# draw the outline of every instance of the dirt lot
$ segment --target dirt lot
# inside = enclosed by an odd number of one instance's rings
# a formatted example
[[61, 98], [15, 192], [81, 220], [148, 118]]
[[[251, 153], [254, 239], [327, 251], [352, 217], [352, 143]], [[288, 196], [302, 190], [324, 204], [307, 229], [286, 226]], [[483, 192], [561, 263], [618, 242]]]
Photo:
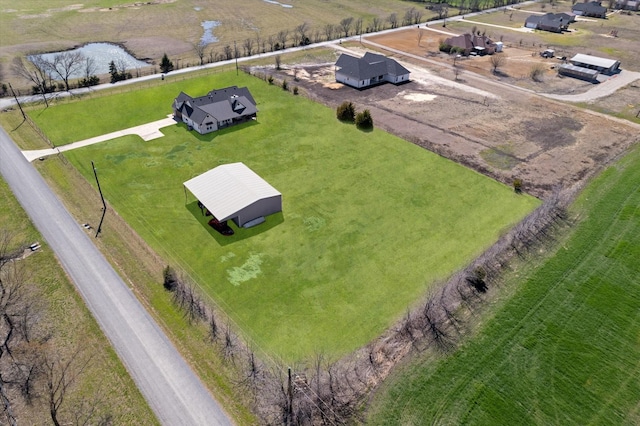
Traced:
[[[345, 100], [354, 102], [359, 110], [366, 108], [370, 110], [376, 126], [435, 152], [509, 184], [516, 178], [523, 179], [525, 191], [542, 198], [558, 185], [566, 187], [579, 183], [610, 162], [632, 144], [640, 140], [638, 127], [565, 104], [553, 101], [490, 81], [484, 82], [463, 73], [457, 83], [450, 69], [432, 70], [414, 62], [402, 62], [412, 71], [411, 82], [398, 86], [386, 84], [363, 90], [357, 90], [335, 82], [333, 64], [297, 66], [297, 85], [303, 88], [310, 97], [333, 108]], [[291, 68], [275, 74], [292, 82], [294, 72]], [[362, 53], [362, 48], [348, 48], [356, 55]], [[408, 43], [417, 45], [417, 38], [412, 38]], [[260, 70], [275, 73], [272, 67]], [[386, 42], [378, 37], [377, 43]]]

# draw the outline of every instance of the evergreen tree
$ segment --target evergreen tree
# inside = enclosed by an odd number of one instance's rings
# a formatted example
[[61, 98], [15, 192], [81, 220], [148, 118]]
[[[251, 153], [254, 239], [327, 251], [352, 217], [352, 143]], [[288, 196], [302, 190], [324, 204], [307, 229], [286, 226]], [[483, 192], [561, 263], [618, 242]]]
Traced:
[[168, 73], [174, 69], [174, 65], [173, 65], [172, 61], [170, 61], [166, 53], [165, 53], [162, 58], [160, 65], [160, 70], [161, 68], [162, 73]]

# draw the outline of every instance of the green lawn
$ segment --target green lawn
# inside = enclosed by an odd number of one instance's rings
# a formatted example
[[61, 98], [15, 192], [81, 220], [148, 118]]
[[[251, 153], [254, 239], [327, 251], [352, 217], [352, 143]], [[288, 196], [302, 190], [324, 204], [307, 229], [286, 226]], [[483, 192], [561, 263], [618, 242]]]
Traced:
[[[133, 135], [65, 154], [91, 182], [94, 178], [89, 161], [95, 161], [106, 198], [139, 233], [173, 265], [183, 268], [225, 310], [259, 348], [290, 363], [320, 351], [334, 358], [368, 342], [406, 311], [436, 280], [443, 279], [469, 261], [497, 239], [498, 235], [538, 205], [536, 198], [515, 195], [510, 188], [381, 131], [366, 133], [336, 121], [334, 111], [254, 78], [230, 73], [182, 83], [182, 89], [193, 95], [230, 84], [248, 85], [259, 105], [258, 121], [202, 137], [180, 125], [164, 129], [165, 137], [146, 143]], [[234, 237], [223, 237], [209, 229], [190, 195], [186, 200], [182, 182], [220, 164], [243, 161], [283, 194], [283, 213], [269, 217], [266, 223], [250, 230], [237, 230]], [[105, 132], [163, 117], [179, 88], [176, 84], [172, 93], [166, 86], [95, 101], [122, 106], [120, 118], [113, 116], [120, 126], [94, 115], [84, 123], [68, 111], [96, 108], [92, 101], [53, 107], [37, 118], [48, 134], [59, 132], [64, 140], [81, 139], [67, 134], [89, 137], [98, 126]], [[63, 129], [58, 125], [62, 116], [69, 117]]]
[[636, 148], [630, 155], [603, 173], [583, 193], [575, 208], [583, 218], [568, 241], [559, 248], [557, 254], [523, 281], [509, 284], [519, 287], [511, 300], [495, 311], [476, 336], [451, 355], [441, 359], [418, 362], [396, 376], [379, 396], [369, 417], [372, 424], [593, 424], [638, 425], [640, 421], [640, 149]]

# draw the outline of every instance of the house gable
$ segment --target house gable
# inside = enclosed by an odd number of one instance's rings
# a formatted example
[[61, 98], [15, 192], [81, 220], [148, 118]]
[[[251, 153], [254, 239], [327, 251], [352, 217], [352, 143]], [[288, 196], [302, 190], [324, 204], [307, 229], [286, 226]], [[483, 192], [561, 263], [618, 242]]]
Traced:
[[371, 85], [385, 81], [396, 83], [408, 81], [410, 72], [396, 61], [381, 55], [367, 52], [362, 58], [357, 58], [347, 54], [342, 54], [339, 58], [335, 65], [336, 69], [335, 73], [337, 81], [357, 88], [367, 87]]
[[184, 122], [202, 134], [255, 118], [258, 110], [254, 99], [246, 86], [239, 89], [236, 85], [222, 89], [213, 90], [204, 96], [193, 98], [183, 92], [174, 100], [173, 107], [175, 118]]

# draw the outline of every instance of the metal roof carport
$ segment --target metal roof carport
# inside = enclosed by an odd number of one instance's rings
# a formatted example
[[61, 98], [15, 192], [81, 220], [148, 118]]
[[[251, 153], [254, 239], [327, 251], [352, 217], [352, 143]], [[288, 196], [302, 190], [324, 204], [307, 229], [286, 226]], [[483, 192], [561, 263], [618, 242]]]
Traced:
[[240, 227], [258, 218], [282, 211], [282, 194], [264, 180], [252, 170], [242, 163], [238, 162], [219, 166], [189, 180], [183, 184], [218, 220], [223, 221], [231, 219]]

